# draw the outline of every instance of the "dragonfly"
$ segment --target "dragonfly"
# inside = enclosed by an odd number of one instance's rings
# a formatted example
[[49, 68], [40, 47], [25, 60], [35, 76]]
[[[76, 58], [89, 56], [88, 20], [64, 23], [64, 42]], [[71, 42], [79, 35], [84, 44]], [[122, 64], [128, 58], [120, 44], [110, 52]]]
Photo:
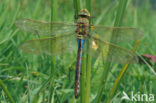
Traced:
[[[137, 56], [129, 50], [124, 48], [117, 45], [115, 44], [122, 42], [126, 42], [139, 39], [143, 36], [142, 32], [135, 28], [127, 27], [110, 27], [99, 25], [94, 25], [90, 23], [89, 19], [91, 18], [90, 14], [87, 9], [83, 9], [78, 13], [78, 18], [76, 23], [60, 22], [43, 22], [30, 19], [25, 19], [17, 20], [16, 23], [17, 27], [18, 27], [22, 30], [36, 34], [45, 36], [49, 36], [47, 37], [31, 40], [29, 40], [23, 43], [19, 48], [23, 51], [27, 53], [36, 54], [44, 54], [52, 56], [65, 54], [66, 53], [77, 52], [76, 66], [75, 73], [75, 98], [78, 98], [79, 90], [79, 82], [80, 78], [82, 55], [83, 57], [84, 52], [88, 53], [92, 58], [92, 59], [97, 58], [97, 56], [102, 58], [102, 60], [106, 62], [125, 63], [136, 63], [138, 60]], [[85, 49], [89, 44], [89, 52]], [[116, 38], [114, 39], [110, 39], [112, 36]]]

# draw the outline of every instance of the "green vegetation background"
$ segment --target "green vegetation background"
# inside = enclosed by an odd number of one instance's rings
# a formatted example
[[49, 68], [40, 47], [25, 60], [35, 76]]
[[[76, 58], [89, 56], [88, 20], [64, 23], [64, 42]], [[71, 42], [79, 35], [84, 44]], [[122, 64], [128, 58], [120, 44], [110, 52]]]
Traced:
[[[48, 79], [50, 82], [51, 62], [51, 57], [43, 55], [42, 56], [27, 54], [19, 51], [18, 47], [23, 43], [28, 40], [38, 38], [37, 36], [27, 32], [18, 29], [15, 25], [15, 21], [19, 19], [25, 18], [29, 18], [46, 21], [50, 21], [51, 9], [51, 4], [50, 0], [0, 0], [0, 81], [0, 103], [6, 103], [10, 101], [18, 103], [26, 103], [39, 102], [47, 103], [48, 99], [50, 95]], [[154, 0], [148, 1], [150, 0], [129, 0], [126, 10], [122, 26], [132, 27], [136, 27], [144, 32], [144, 36], [137, 50], [137, 54], [149, 54], [156, 55], [156, 35], [155, 37], [156, 29], [156, 3]], [[56, 57], [56, 66], [54, 86], [52, 97], [54, 103], [72, 103], [75, 101], [73, 87], [74, 89], [75, 71], [75, 67], [76, 53], [71, 54], [66, 54], [63, 56]], [[156, 90], [155, 86], [156, 82], [156, 78], [154, 74], [155, 73], [150, 70], [155, 68], [156, 67], [150, 68], [146, 65], [133, 64], [130, 65], [126, 74], [119, 85], [115, 94], [113, 98], [114, 103], [121, 102], [122, 92], [123, 90], [130, 95], [131, 91], [143, 93], [151, 93], [156, 94]], [[96, 18], [93, 18], [94, 24], [98, 24], [110, 26], [113, 26], [117, 9], [118, 4], [118, 0], [92, 0], [92, 15]], [[74, 22], [74, 17], [73, 0], [58, 0], [57, 13], [57, 21]], [[91, 82], [91, 90], [90, 101], [93, 103], [95, 98], [97, 94], [98, 88], [100, 82], [100, 78], [102, 74], [100, 71], [104, 68], [101, 64], [95, 63], [92, 69]], [[105, 88], [101, 102], [103, 102], [109, 93], [109, 92], [123, 65], [113, 64], [109, 73]], [[125, 48], [132, 49], [134, 42], [130, 43], [126, 43]], [[7, 96], [7, 92], [11, 96], [9, 97]], [[3, 82], [5, 84], [2, 86]], [[6, 88], [4, 89], [4, 85]]]

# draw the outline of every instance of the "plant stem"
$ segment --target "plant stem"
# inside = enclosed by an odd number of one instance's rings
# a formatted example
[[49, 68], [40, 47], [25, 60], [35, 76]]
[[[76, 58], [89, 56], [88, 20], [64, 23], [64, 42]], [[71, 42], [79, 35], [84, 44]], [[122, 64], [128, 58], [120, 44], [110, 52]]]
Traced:
[[15, 103], [12, 97], [6, 87], [1, 79], [0, 80], [0, 88], [1, 86], [4, 92], [5, 92], [9, 99], [11, 103]]
[[89, 97], [90, 95], [90, 83], [91, 69], [91, 62], [90, 49], [90, 44], [89, 46], [90, 42], [91, 41], [86, 42], [88, 43], [88, 50], [87, 59], [86, 72], [86, 90], [85, 103], [89, 103], [90, 99]]
[[32, 101], [32, 103], [38, 103], [40, 91], [41, 93], [46, 87], [53, 79], [53, 75], [51, 75], [48, 79], [48, 80], [43, 83], [40, 88], [35, 95]]
[[[101, 77], [101, 84], [99, 89], [98, 94], [95, 100], [95, 103], [99, 103], [102, 97], [102, 94], [106, 84], [106, 82], [108, 75], [111, 65], [111, 63], [104, 63], [105, 68], [103, 72], [103, 75]], [[117, 13], [114, 25], [115, 27], [119, 27], [122, 23], [123, 18], [127, 2], [127, 0], [120, 0]], [[116, 40], [115, 39], [116, 37], [112, 36], [110, 41]], [[118, 32], [114, 31], [113, 31], [112, 35], [115, 35], [113, 34]], [[108, 56], [110, 55], [108, 50]], [[110, 47], [109, 50], [111, 49]], [[110, 57], [106, 57], [108, 58]]]
[[121, 26], [123, 20], [124, 14], [126, 9], [127, 3], [128, 0], [120, 0], [117, 13], [114, 25], [114, 27], [118, 27]]
[[[85, 103], [89, 103], [90, 101], [90, 97], [89, 99], [90, 95], [90, 83], [91, 69], [91, 62], [90, 49], [90, 44], [89, 46], [90, 42], [91, 41], [87, 41], [88, 45], [87, 43], [88, 48], [87, 46], [88, 55], [87, 53], [87, 59], [86, 72], [86, 90]], [[86, 0], [86, 5], [87, 9], [90, 13], [91, 15], [91, 0]], [[91, 25], [91, 19], [89, 20], [90, 22]], [[90, 31], [90, 30], [89, 29], [89, 31]]]
[[[115, 81], [113, 86], [110, 92], [109, 93], [108, 100], [107, 98], [107, 103], [110, 103], [112, 98], [113, 97], [116, 90], [120, 83], [120, 82], [124, 75], [127, 70], [127, 68], [129, 64], [128, 63], [124, 65], [117, 78]], [[116, 26], [120, 26], [122, 22], [124, 13], [126, 8], [127, 1], [125, 0], [120, 0], [118, 11], [115, 24], [114, 23], [115, 28]], [[136, 49], [139, 44], [140, 41], [137, 41], [136, 44], [135, 44], [133, 49], [132, 52], [135, 52]]]
[[86, 64], [85, 66], [86, 62], [86, 57], [85, 53], [83, 53], [82, 62], [81, 71], [80, 84], [80, 99], [81, 103], [85, 103], [85, 99], [86, 87], [85, 88], [86, 84], [85, 86], [86, 82]]
[[75, 22], [76, 22], [78, 18], [78, 14], [80, 10], [80, 0], [73, 0], [74, 6], [75, 16], [74, 14]]
[[[127, 70], [127, 68], [129, 64], [128, 63], [124, 65], [116, 79], [112, 88], [110, 92], [109, 93], [109, 99], [108, 97], [107, 103], [110, 103], [111, 100], [114, 95], [115, 92], [120, 83], [120, 82]], [[140, 40], [138, 40], [135, 44], [132, 51], [133, 53], [137, 50], [136, 49], [138, 46], [140, 42]]]
[[57, 15], [57, 0], [51, 0], [51, 22], [54, 21], [56, 21]]
[[[51, 65], [52, 63], [51, 68], [51, 75], [53, 75], [53, 77], [50, 84], [50, 88], [49, 99], [49, 103], [51, 103], [52, 99], [52, 96], [54, 92], [55, 76], [56, 63], [55, 62], [55, 56], [52, 56], [52, 60]], [[54, 21], [56, 21], [57, 15], [57, 0], [51, 0], [51, 22]], [[54, 49], [55, 51], [56, 45], [51, 43], [50, 45], [51, 47], [51, 52], [52, 54]], [[52, 30], [51, 31], [52, 33]]]

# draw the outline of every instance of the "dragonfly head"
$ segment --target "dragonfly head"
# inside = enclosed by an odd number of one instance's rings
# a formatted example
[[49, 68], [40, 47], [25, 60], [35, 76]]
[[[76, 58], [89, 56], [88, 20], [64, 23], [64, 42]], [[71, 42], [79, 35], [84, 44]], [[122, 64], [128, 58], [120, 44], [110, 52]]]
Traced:
[[90, 14], [87, 9], [82, 9], [79, 13], [78, 15], [79, 17], [90, 18]]

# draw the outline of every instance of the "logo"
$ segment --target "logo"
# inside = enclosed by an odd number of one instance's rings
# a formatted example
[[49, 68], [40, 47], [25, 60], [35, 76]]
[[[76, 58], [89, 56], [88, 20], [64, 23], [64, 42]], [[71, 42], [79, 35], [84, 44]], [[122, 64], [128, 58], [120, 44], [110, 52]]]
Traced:
[[135, 101], [140, 101], [144, 102], [142, 101], [150, 102], [154, 101], [154, 94], [142, 94], [139, 92], [135, 93], [132, 91], [131, 90], [131, 94], [129, 97], [127, 93], [123, 91], [123, 95], [121, 99], [122, 100]]

